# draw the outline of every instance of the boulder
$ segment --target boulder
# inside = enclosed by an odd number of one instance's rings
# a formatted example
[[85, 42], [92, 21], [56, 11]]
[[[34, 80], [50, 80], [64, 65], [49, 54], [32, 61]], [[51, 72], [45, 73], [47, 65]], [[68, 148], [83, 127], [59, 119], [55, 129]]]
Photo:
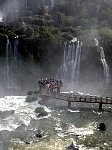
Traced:
[[78, 146], [74, 145], [73, 141], [67, 148], [66, 146], [66, 150], [79, 150]]
[[36, 116], [39, 117], [47, 116], [49, 114], [45, 111], [41, 112]]
[[38, 113], [37, 117], [41, 117], [49, 115], [48, 114], [44, 109], [43, 107], [38, 107], [35, 109], [35, 113]]
[[37, 100], [37, 95], [33, 95], [35, 94], [31, 95], [28, 95], [26, 98], [26, 102], [31, 102]]
[[39, 129], [35, 132], [35, 136], [38, 138], [42, 138], [44, 134], [45, 133], [41, 130], [43, 129]]
[[104, 131], [106, 130], [106, 125], [104, 123], [100, 123], [98, 127], [99, 130]]
[[32, 95], [33, 93], [34, 92], [30, 91], [26, 94], [28, 95]]
[[38, 107], [35, 109], [35, 113], [39, 113], [44, 112], [44, 108], [42, 107]]

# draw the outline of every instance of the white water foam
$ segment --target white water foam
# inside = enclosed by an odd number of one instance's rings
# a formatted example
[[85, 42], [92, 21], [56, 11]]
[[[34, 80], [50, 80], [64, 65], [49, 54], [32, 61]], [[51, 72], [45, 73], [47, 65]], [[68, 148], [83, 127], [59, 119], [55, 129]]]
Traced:
[[75, 125], [71, 124], [68, 126], [68, 132], [71, 134], [78, 135], [79, 136], [90, 135], [94, 133], [94, 127], [90, 124], [91, 125], [87, 125], [87, 127], [81, 128], [77, 128]]
[[[1, 114], [0, 115], [0, 131], [5, 130], [13, 131], [14, 130], [19, 126], [22, 124], [23, 124], [28, 126], [32, 118], [37, 119], [38, 119], [36, 115], [34, 111], [36, 107], [44, 107], [45, 111], [50, 112], [49, 108], [43, 106], [38, 104], [38, 101], [35, 101], [31, 103], [25, 102], [26, 98], [25, 96], [6, 96], [5, 98], [1, 98], [0, 101], [0, 110], [2, 114], [3, 113], [5, 112], [7, 114], [10, 112], [13, 112], [8, 115], [9, 116], [5, 115], [7, 116], [4, 118], [1, 117]], [[39, 118], [39, 119], [43, 119], [43, 117]], [[48, 116], [50, 115], [46, 116], [46, 117], [50, 117]]]

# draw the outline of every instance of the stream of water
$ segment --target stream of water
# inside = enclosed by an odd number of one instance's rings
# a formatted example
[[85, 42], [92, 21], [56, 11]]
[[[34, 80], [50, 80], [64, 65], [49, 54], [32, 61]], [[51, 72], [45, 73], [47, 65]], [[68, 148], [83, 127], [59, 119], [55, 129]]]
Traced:
[[57, 73], [57, 77], [55, 77], [61, 79], [65, 82], [64, 83], [68, 81], [68, 82], [75, 83], [75, 86], [77, 83], [77, 85], [79, 84], [79, 80], [80, 66], [81, 50], [81, 44], [78, 40], [77, 42], [77, 38], [75, 38], [69, 42], [65, 42], [64, 45], [64, 52], [63, 65], [60, 66]]

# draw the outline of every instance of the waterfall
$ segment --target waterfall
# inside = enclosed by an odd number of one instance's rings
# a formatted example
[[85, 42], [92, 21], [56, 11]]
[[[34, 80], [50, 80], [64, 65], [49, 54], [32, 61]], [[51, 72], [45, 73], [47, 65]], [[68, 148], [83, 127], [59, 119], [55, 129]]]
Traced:
[[100, 47], [100, 51], [101, 61], [103, 66], [104, 76], [105, 83], [109, 83], [110, 82], [110, 78], [109, 67], [106, 60], [104, 51], [103, 47], [99, 46], [99, 43], [97, 39], [95, 38], [94, 42], [95, 40], [95, 45]]
[[107, 63], [105, 57], [104, 50], [101, 46], [100, 49], [101, 61], [103, 65], [104, 73], [105, 82], [108, 83], [110, 82], [110, 76], [109, 71], [109, 67]]
[[44, 7], [45, 3], [45, 0], [42, 0], [42, 4]]
[[25, 7], [27, 10], [28, 6], [28, 0], [25, 0]]
[[75, 60], [73, 64], [71, 78], [73, 82], [74, 80], [78, 82], [79, 82], [79, 75], [80, 67], [80, 63], [81, 49], [80, 43], [78, 40], [77, 48], [76, 49], [76, 53]]
[[69, 42], [65, 42], [64, 45], [64, 52], [63, 65], [60, 66], [62, 67], [59, 67], [57, 75], [57, 78], [59, 78], [63, 80], [65, 82], [67, 81], [72, 83], [74, 82], [78, 84], [79, 80], [80, 63], [81, 51], [81, 45], [79, 41], [78, 42], [76, 38], [75, 38]]
[[4, 21], [3, 20], [3, 16], [1, 12], [0, 13], [0, 22]]
[[51, 0], [51, 10], [54, 6], [54, 1], [56, 0]]
[[7, 40], [6, 45], [6, 77], [7, 87], [10, 87], [10, 80], [9, 77], [10, 79], [9, 70], [10, 70], [9, 67], [9, 52], [10, 44], [8, 36], [6, 36]]
[[7, 84], [6, 85], [8, 89], [17, 89], [16, 78], [17, 71], [18, 67], [18, 59], [17, 61], [18, 57], [18, 42], [16, 39], [14, 42], [14, 49], [12, 49], [12, 46], [9, 40], [8, 36], [6, 36], [7, 40], [6, 47], [6, 80]]
[[17, 84], [16, 78], [18, 73], [19, 65], [20, 59], [20, 55], [18, 51], [18, 45], [19, 43], [17, 39], [14, 41], [14, 46], [13, 59], [13, 68], [14, 78], [13, 82], [14, 80], [14, 88], [17, 89], [18, 89]]
[[16, 39], [14, 42], [14, 55], [13, 53], [14, 61], [15, 71], [17, 71], [18, 65], [18, 57], [19, 59], [18, 46], [19, 43]]

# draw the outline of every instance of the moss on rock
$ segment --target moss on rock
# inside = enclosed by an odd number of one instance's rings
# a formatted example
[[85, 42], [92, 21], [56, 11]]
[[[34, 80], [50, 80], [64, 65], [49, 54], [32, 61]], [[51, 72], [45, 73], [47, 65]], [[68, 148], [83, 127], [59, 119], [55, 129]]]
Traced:
[[49, 114], [45, 111], [41, 112], [36, 116], [39, 117], [47, 116]]
[[35, 109], [35, 113], [38, 113], [37, 117], [41, 117], [49, 115], [48, 114], [44, 109], [43, 107], [38, 107]]
[[31, 102], [37, 100], [37, 96], [35, 95], [28, 95], [26, 98], [26, 102]]
[[44, 111], [44, 108], [42, 107], [38, 107], [35, 109], [35, 113], [40, 113]]

